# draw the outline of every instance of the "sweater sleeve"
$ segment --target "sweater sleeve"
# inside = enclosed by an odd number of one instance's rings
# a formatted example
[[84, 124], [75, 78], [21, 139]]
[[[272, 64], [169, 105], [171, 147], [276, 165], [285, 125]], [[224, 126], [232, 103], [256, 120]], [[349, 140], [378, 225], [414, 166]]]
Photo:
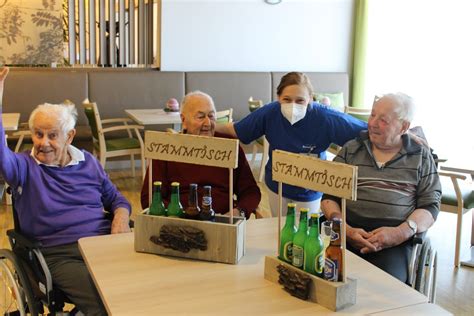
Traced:
[[246, 217], [249, 218], [252, 213], [254, 213], [260, 202], [261, 198], [261, 193], [252, 173], [244, 152], [242, 148], [239, 146], [238, 168], [234, 170], [234, 192], [237, 196], [237, 207], [244, 209], [246, 213]]
[[24, 182], [24, 178], [27, 172], [21, 172], [27, 169], [27, 164], [25, 160], [21, 158], [21, 156], [14, 153], [7, 146], [5, 134], [1, 112], [2, 112], [0, 107], [0, 170], [6, 182], [13, 187], [17, 187]]
[[439, 211], [441, 199], [441, 186], [439, 177], [435, 163], [433, 158], [431, 154], [426, 148], [422, 148], [422, 162], [420, 174], [420, 179], [419, 183], [417, 187], [417, 203], [416, 207], [419, 208], [425, 209], [430, 212], [435, 220], [436, 220]]

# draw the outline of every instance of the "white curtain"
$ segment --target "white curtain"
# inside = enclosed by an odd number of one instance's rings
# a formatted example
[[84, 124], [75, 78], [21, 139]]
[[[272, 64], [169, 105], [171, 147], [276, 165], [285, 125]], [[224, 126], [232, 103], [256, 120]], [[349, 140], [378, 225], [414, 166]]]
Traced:
[[455, 146], [467, 146], [474, 149], [474, 65], [474, 2], [469, 0], [375, 0], [370, 3], [369, 13], [367, 63], [365, 102], [370, 107], [375, 94], [403, 91], [415, 98], [417, 109], [414, 125], [422, 125], [431, 146], [443, 155], [460, 150]]

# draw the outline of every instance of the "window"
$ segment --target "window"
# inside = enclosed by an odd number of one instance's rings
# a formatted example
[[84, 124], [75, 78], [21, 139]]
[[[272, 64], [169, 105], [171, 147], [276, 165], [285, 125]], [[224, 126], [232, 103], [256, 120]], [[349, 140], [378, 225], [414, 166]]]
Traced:
[[368, 20], [367, 74], [366, 88], [364, 97], [367, 104], [371, 104], [375, 94], [400, 91], [408, 94], [415, 98], [417, 108], [412, 126], [421, 125], [432, 147], [442, 154], [448, 153], [458, 146], [468, 146], [474, 149], [473, 111], [474, 105], [474, 64], [474, 42], [472, 38], [474, 27], [474, 3], [468, 0], [379, 0], [370, 2]]

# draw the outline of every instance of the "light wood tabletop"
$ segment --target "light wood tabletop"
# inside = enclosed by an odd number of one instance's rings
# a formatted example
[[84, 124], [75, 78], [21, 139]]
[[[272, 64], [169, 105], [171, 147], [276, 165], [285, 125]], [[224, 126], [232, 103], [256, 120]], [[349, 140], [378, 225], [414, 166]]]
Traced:
[[[264, 260], [266, 255], [273, 255], [277, 252], [275, 248], [277, 217], [247, 221], [246, 236], [246, 253], [237, 265], [233, 265], [162, 256], [134, 252], [134, 233], [83, 238], [79, 240], [80, 248], [109, 314], [114, 315], [141, 315], [178, 313], [225, 314], [246, 314], [251, 315], [277, 313], [285, 314], [306, 313], [333, 314], [333, 312], [317, 304], [301, 300], [291, 296], [278, 285], [264, 279]], [[338, 312], [338, 314], [369, 314], [429, 302], [426, 297], [374, 266], [348, 251], [347, 256], [347, 265], [348, 277], [357, 279], [357, 304]]]
[[4, 130], [9, 131], [14, 131], [18, 129], [19, 121], [20, 117], [20, 113], [2, 113], [2, 120], [4, 128]]
[[125, 112], [130, 118], [136, 122], [141, 125], [150, 125], [171, 124], [176, 127], [181, 124], [180, 112], [166, 112], [162, 109], [126, 109]]
[[439, 306], [435, 304], [427, 303], [420, 303], [422, 304], [417, 304], [391, 310], [385, 311], [378, 313], [371, 314], [369, 315], [391, 316], [408, 315], [425, 316], [448, 315], [453, 315], [447, 311]]

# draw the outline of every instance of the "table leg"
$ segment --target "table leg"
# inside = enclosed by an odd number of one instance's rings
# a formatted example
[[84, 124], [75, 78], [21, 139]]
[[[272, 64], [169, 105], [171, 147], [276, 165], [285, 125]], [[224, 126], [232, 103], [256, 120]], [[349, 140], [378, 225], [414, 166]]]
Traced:
[[472, 212], [471, 239], [470, 256], [469, 260], [463, 261], [461, 261], [461, 265], [464, 266], [473, 267], [474, 269], [474, 211], [470, 211]]

